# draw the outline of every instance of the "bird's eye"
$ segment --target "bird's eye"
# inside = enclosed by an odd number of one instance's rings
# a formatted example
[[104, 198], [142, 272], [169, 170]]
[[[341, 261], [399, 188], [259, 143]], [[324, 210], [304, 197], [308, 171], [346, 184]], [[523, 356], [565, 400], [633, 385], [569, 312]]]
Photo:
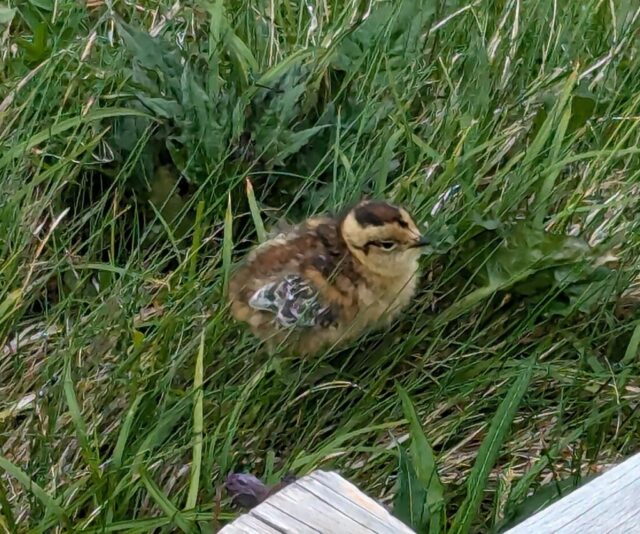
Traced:
[[385, 250], [388, 251], [392, 250], [396, 247], [396, 243], [392, 241], [383, 241], [381, 242], [380, 243], [380, 247]]

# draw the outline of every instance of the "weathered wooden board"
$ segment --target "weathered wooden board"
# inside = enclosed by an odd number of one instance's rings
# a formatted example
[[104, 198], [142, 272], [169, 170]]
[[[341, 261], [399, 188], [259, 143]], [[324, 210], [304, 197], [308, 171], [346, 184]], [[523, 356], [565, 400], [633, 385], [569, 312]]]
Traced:
[[549, 533], [566, 534], [572, 533], [587, 534], [621, 534], [640, 533], [640, 452], [607, 471], [504, 533], [505, 534], [545, 534]]
[[[352, 484], [333, 472], [316, 471], [288, 486], [222, 529], [222, 534], [343, 534], [415, 534], [375, 501], [361, 492]], [[502, 534], [640, 534], [640, 452]]]
[[[287, 532], [294, 532], [302, 534], [317, 534], [318, 530], [306, 524], [304, 520], [300, 519], [295, 515], [299, 511], [293, 510], [282, 509], [282, 503], [278, 502], [274, 503], [268, 500], [251, 511], [250, 516], [275, 529], [278, 533]], [[229, 532], [235, 532], [232, 528]], [[222, 532], [226, 532], [223, 528]]]
[[393, 516], [383, 507], [374, 500], [359, 491], [356, 487], [333, 472], [317, 471], [286, 487], [221, 530], [221, 534], [244, 534], [248, 532], [254, 532], [258, 534], [392, 534], [416, 534]]
[[[259, 519], [247, 514], [239, 517], [232, 523], [234, 528], [233, 532], [239, 534], [281, 534], [281, 531], [274, 528], [266, 524]], [[221, 532], [227, 532], [224, 527]]]
[[[358, 513], [362, 510], [364, 510], [372, 527], [375, 526], [374, 532], [379, 533], [396, 533], [413, 534], [413, 531], [392, 515], [383, 507], [378, 503], [359, 490], [356, 486], [344, 479], [334, 472], [314, 471], [309, 477], [305, 477], [304, 481], [305, 487], [312, 481], [317, 481], [332, 492], [332, 493], [349, 501], [356, 506], [351, 506], [350, 513]], [[333, 503], [337, 506], [340, 501], [334, 497]], [[381, 526], [386, 524], [386, 529]]]

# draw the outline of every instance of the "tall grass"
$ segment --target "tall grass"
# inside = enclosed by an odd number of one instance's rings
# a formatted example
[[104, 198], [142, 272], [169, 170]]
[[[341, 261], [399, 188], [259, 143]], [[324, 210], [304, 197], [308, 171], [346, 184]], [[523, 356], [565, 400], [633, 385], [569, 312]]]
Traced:
[[[217, 528], [236, 514], [219, 488], [228, 471], [250, 471], [271, 483], [287, 473], [335, 468], [423, 531], [483, 532], [498, 529], [638, 448], [638, 334], [637, 291], [640, 80], [638, 37], [640, 11], [631, 1], [537, 2], [505, 1], [285, 2], [218, 0], [196, 6], [158, 2], [12, 0], [0, 8], [0, 526], [7, 531], [188, 532]], [[225, 281], [234, 262], [274, 224], [339, 207], [364, 195], [387, 197], [408, 205], [434, 238], [419, 296], [397, 325], [312, 360], [267, 356], [225, 310]], [[420, 515], [405, 514], [404, 488], [421, 488]], [[454, 185], [460, 192], [443, 203], [441, 196]]]

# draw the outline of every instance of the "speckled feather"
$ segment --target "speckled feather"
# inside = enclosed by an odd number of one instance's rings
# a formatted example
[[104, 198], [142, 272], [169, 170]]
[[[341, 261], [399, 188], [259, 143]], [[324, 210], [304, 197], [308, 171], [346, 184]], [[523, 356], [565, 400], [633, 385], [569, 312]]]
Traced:
[[299, 275], [287, 275], [282, 280], [271, 282], [258, 289], [249, 300], [249, 304], [252, 308], [273, 313], [277, 322], [284, 327], [288, 328], [299, 327], [311, 327], [320, 324], [328, 317], [329, 307], [321, 304], [318, 297], [318, 292]]

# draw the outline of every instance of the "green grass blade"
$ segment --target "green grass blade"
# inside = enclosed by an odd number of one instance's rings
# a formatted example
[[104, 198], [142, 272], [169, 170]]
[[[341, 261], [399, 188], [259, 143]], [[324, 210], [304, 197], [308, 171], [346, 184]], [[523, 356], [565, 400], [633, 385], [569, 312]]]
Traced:
[[525, 167], [534, 162], [541, 153], [554, 132], [554, 128], [568, 105], [569, 105], [571, 94], [578, 78], [578, 71], [574, 70], [568, 77], [557, 100], [528, 149], [523, 164]]
[[204, 201], [200, 201], [197, 206], [196, 213], [196, 218], [191, 248], [189, 256], [189, 271], [188, 276], [190, 284], [194, 282], [196, 278], [198, 256], [200, 249], [202, 240], [203, 228], [203, 223], [205, 203]]
[[4, 153], [0, 159], [0, 168], [4, 167], [14, 158], [19, 157], [31, 149], [57, 135], [59, 135], [69, 130], [76, 128], [82, 124], [116, 117], [133, 116], [148, 118], [153, 119], [151, 115], [127, 108], [115, 108], [96, 109], [83, 116], [74, 117], [60, 121], [52, 126], [34, 134], [27, 140], [12, 147]]
[[427, 502], [430, 514], [438, 514], [444, 506], [444, 489], [438, 475], [435, 456], [425, 434], [414, 406], [406, 390], [397, 383], [396, 387], [401, 400], [404, 414], [409, 424], [411, 441], [410, 449], [412, 462], [418, 479], [423, 485], [426, 491]]
[[156, 218], [164, 229], [167, 237], [172, 246], [176, 259], [180, 262], [182, 259], [181, 249], [177, 241], [173, 230], [158, 208], [151, 202], [149, 202], [149, 206], [155, 214]]
[[125, 448], [128, 441], [138, 408], [144, 396], [137, 396], [130, 406], [128, 410], [117, 437], [116, 444], [113, 451], [111, 465], [113, 469], [117, 471], [122, 466]]
[[[556, 168], [546, 173], [542, 183], [537, 198], [535, 222], [538, 226], [542, 226], [549, 211], [549, 205], [552, 200], [552, 192], [562, 168]], [[571, 107], [568, 103], [563, 112], [554, 136], [548, 161], [552, 164], [558, 160], [561, 154], [564, 138], [571, 116]]]
[[176, 526], [184, 533], [197, 533], [198, 531], [193, 522], [186, 519], [180, 511], [175, 506], [150, 477], [144, 468], [140, 467], [138, 473], [144, 484], [149, 494], [160, 508], [171, 521]]
[[185, 509], [190, 509], [195, 508], [198, 496], [202, 463], [203, 425], [203, 383], [204, 361], [205, 331], [203, 330], [201, 335], [199, 349], [197, 355], [194, 376], [193, 392], [194, 396], [193, 421], [193, 442], [191, 472], [188, 494]]
[[[144, 397], [141, 395], [135, 397], [127, 412], [120, 428], [109, 466], [110, 472], [110, 484], [113, 488], [117, 487], [117, 483], [122, 481], [124, 477], [122, 469], [126, 446], [128, 442], [138, 409]], [[109, 499], [109, 507], [107, 511], [107, 523], [111, 523], [114, 515], [114, 507], [116, 504], [113, 499]]]
[[393, 512], [395, 516], [417, 532], [425, 532], [429, 529], [431, 524], [429, 511], [426, 502], [426, 491], [424, 485], [418, 479], [413, 464], [406, 451], [400, 445], [398, 453], [399, 454], [398, 477], [398, 486], [397, 491], [394, 497]]
[[251, 378], [243, 389], [230, 415], [227, 426], [226, 433], [226, 438], [220, 456], [220, 472], [225, 475], [231, 463], [232, 444], [236, 436], [238, 422], [241, 412], [246, 406], [247, 401], [254, 390], [264, 378], [271, 366], [267, 365], [260, 368], [256, 374]]
[[[34, 533], [61, 530], [174, 532], [174, 508], [204, 531], [238, 514], [226, 498], [218, 501], [215, 487], [234, 468], [277, 482], [287, 471], [299, 475], [334, 464], [364, 492], [388, 495], [397, 479], [397, 503], [418, 531], [446, 530], [463, 504], [470, 517], [455, 526], [488, 532], [545, 482], [558, 487], [588, 467], [599, 468], [640, 447], [636, 395], [640, 373], [640, 234], [640, 44], [636, 36], [640, 14], [633, 2], [440, 2], [290, 2], [235, 2], [206, 0], [199, 10], [190, 3], [165, 1], [113, 10], [103, 2], [84, 2], [10, 1], [0, 19], [0, 46], [7, 49], [0, 72], [0, 437], [3, 456], [21, 469], [65, 511], [66, 525], [24, 485], [1, 470], [0, 507], [10, 508], [0, 526]], [[409, 210], [434, 242], [421, 261], [420, 289], [389, 329], [383, 324], [312, 359], [282, 350], [272, 356], [229, 315], [226, 303], [230, 276], [251, 243], [265, 241], [270, 221], [297, 224], [312, 214], [339, 213], [364, 196], [389, 197]], [[504, 458], [498, 491], [492, 493], [477, 462], [473, 488], [464, 487], [500, 403], [530, 354], [543, 354], [526, 396], [528, 418], [513, 423], [489, 479]], [[146, 469], [168, 499], [151, 499], [137, 468]], [[463, 486], [434, 483], [435, 469], [444, 477], [461, 477]], [[528, 451], [530, 463], [506, 456], [510, 447]], [[444, 204], [440, 195], [456, 184], [461, 193]], [[598, 247], [572, 247], [568, 235]], [[490, 464], [493, 449], [481, 453]]]
[[227, 208], [225, 214], [224, 222], [222, 258], [223, 262], [223, 294], [226, 296], [228, 292], [228, 285], [230, 277], [232, 259], [233, 241], [233, 216], [231, 204], [231, 195], [229, 192], [228, 197]]
[[621, 363], [626, 366], [631, 364], [638, 359], [638, 349], [640, 345], [640, 322], [638, 322], [634, 329], [630, 340], [625, 351], [623, 358]]
[[3, 529], [7, 532], [15, 532], [18, 530], [12, 508], [7, 498], [7, 490], [6, 492], [4, 481], [0, 479], [0, 529]]
[[261, 216], [260, 209], [256, 200], [253, 185], [248, 177], [246, 180], [246, 192], [250, 210], [257, 236], [258, 242], [262, 243], [266, 241], [267, 236], [262, 218]]
[[470, 532], [482, 499], [486, 482], [500, 452], [501, 448], [523, 396], [527, 389], [532, 376], [535, 359], [532, 357], [511, 386], [507, 394], [499, 406], [493, 418], [486, 436], [480, 447], [473, 467], [466, 484], [466, 496], [454, 518], [450, 531], [453, 534], [462, 534]]
[[49, 512], [57, 516], [64, 524], [68, 524], [68, 520], [65, 511], [56, 500], [48, 494], [45, 490], [31, 479], [28, 474], [14, 464], [3, 456], [0, 456], [0, 469], [17, 480], [25, 489], [34, 495]]
[[92, 447], [90, 441], [86, 424], [82, 415], [82, 411], [79, 404], [75, 393], [73, 380], [71, 374], [71, 362], [69, 356], [65, 366], [64, 385], [63, 387], [66, 400], [69, 410], [83, 454], [83, 456], [96, 480], [99, 481], [102, 477], [100, 467], [100, 459]]

